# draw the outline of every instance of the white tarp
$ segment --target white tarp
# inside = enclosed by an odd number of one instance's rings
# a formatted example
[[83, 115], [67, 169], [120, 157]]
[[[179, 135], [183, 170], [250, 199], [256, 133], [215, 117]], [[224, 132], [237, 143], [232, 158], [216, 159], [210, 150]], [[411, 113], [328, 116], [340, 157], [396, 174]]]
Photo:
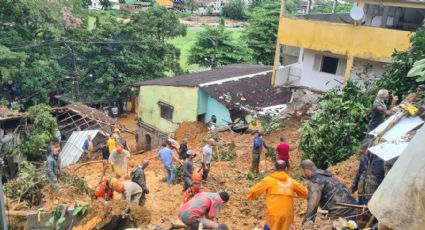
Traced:
[[84, 131], [74, 131], [70, 137], [67, 141], [65, 145], [62, 149], [59, 155], [61, 159], [61, 167], [65, 167], [69, 165], [77, 162], [80, 158], [83, 152], [83, 145], [88, 135], [91, 135], [93, 140], [99, 132], [100, 133], [105, 136], [100, 130], [86, 130]]
[[[382, 138], [386, 140], [387, 141], [392, 141], [400, 139], [402, 137], [408, 132], [425, 122], [418, 116], [415, 117], [404, 117], [385, 133]], [[382, 131], [385, 130], [392, 121], [399, 118], [403, 114], [400, 112], [398, 112], [387, 119], [381, 124], [376, 128], [369, 133], [370, 134], [375, 136]]]
[[385, 161], [387, 161], [399, 156], [400, 156], [405, 149], [408, 145], [409, 142], [403, 141], [392, 141], [390, 142], [385, 142], [374, 146], [369, 148], [368, 150], [374, 154], [378, 156]]
[[368, 207], [374, 216], [382, 223], [395, 230], [401, 229], [412, 230], [421, 230], [425, 229], [425, 126], [423, 126], [417, 132], [407, 147], [396, 162], [374, 194], [369, 202]]

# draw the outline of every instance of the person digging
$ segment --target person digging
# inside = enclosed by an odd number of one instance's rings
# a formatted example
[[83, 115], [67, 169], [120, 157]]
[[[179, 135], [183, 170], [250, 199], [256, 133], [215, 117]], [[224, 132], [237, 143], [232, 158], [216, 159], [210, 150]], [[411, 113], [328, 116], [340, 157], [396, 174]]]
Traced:
[[131, 181], [134, 182], [140, 186], [143, 190], [142, 196], [141, 196], [140, 200], [140, 204], [143, 205], [144, 205], [146, 198], [146, 194], [149, 194], [149, 191], [146, 184], [146, 178], [144, 170], [146, 169], [149, 164], [149, 161], [145, 160], [143, 160], [142, 163], [137, 166], [131, 173]]
[[179, 219], [191, 230], [198, 230], [202, 224], [203, 229], [210, 229], [227, 230], [228, 228], [226, 224], [221, 224], [217, 223], [221, 209], [224, 204], [228, 202], [229, 198], [229, 194], [226, 192], [215, 193], [203, 192], [196, 195], [188, 202], [180, 207], [179, 214]]
[[141, 202], [141, 198], [143, 194], [143, 190], [137, 183], [130, 181], [124, 181], [122, 182], [117, 182], [116, 186], [113, 186], [114, 190], [115, 191], [122, 194], [122, 198], [127, 201], [127, 203], [137, 204], [138, 205], [142, 205]]
[[102, 179], [95, 187], [93, 191], [92, 200], [107, 201], [112, 200], [113, 198], [113, 193], [112, 182], [105, 178], [102, 178]]
[[127, 171], [127, 160], [130, 156], [130, 152], [126, 150], [124, 150], [122, 146], [118, 145], [112, 153], [110, 154], [109, 159], [109, 163], [111, 164], [117, 178], [120, 178], [123, 174], [123, 173]]

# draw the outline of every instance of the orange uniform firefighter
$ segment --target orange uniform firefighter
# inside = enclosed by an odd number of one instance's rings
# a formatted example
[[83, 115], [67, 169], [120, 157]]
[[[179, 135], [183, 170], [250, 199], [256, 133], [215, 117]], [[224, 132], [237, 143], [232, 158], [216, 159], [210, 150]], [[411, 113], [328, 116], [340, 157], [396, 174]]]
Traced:
[[196, 172], [192, 174], [192, 186], [187, 189], [184, 194], [183, 204], [187, 203], [187, 202], [197, 194], [201, 192], [210, 192], [210, 190], [202, 185], [202, 176], [200, 173], [196, 173]]
[[276, 171], [263, 179], [253, 187], [248, 195], [247, 199], [251, 200], [255, 199], [265, 192], [266, 194], [266, 205], [267, 209], [266, 218], [266, 225], [263, 229], [280, 230], [287, 230], [294, 222], [294, 198], [298, 197], [306, 199], [308, 191], [305, 187], [288, 176], [286, 172], [287, 166], [284, 161], [279, 160], [275, 163]]
[[104, 178], [95, 186], [92, 198], [92, 200], [97, 200], [108, 201], [113, 199], [113, 191], [111, 182], [109, 181], [105, 178]]

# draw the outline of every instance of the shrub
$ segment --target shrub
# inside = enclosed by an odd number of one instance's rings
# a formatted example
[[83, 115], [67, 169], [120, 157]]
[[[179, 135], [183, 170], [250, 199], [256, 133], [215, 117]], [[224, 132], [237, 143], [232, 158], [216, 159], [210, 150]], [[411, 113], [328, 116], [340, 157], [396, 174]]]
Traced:
[[302, 137], [299, 145], [300, 149], [304, 153], [303, 158], [313, 160], [319, 168], [325, 168], [344, 160], [356, 152], [367, 128], [368, 116], [371, 106], [371, 99], [366, 91], [349, 81], [343, 89], [336, 88], [324, 94], [319, 100], [320, 109], [313, 115], [311, 119], [302, 124]]

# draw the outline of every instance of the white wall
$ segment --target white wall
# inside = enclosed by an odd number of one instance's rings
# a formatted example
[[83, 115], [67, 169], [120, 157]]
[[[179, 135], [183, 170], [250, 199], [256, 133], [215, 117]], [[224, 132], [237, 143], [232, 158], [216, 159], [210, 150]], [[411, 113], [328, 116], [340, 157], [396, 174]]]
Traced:
[[353, 66], [350, 77], [351, 80], [359, 82], [360, 85], [364, 85], [364, 83], [368, 84], [376, 80], [381, 77], [385, 70], [385, 67], [386, 63], [378, 62], [367, 60], [355, 58], [353, 62]]
[[[344, 76], [345, 67], [343, 71], [338, 71], [343, 73], [337, 75], [321, 72], [314, 69], [315, 55], [322, 55], [326, 53], [320, 52], [313, 52], [315, 51], [304, 49], [304, 55], [302, 65], [302, 70], [300, 82], [300, 85], [306, 86], [317, 90], [326, 91], [337, 86], [343, 86], [339, 82], [344, 83]], [[339, 62], [343, 62], [347, 63], [345, 59], [340, 59]], [[331, 56], [338, 57], [338, 56], [325, 54], [328, 56]], [[341, 58], [345, 57], [339, 56]]]

